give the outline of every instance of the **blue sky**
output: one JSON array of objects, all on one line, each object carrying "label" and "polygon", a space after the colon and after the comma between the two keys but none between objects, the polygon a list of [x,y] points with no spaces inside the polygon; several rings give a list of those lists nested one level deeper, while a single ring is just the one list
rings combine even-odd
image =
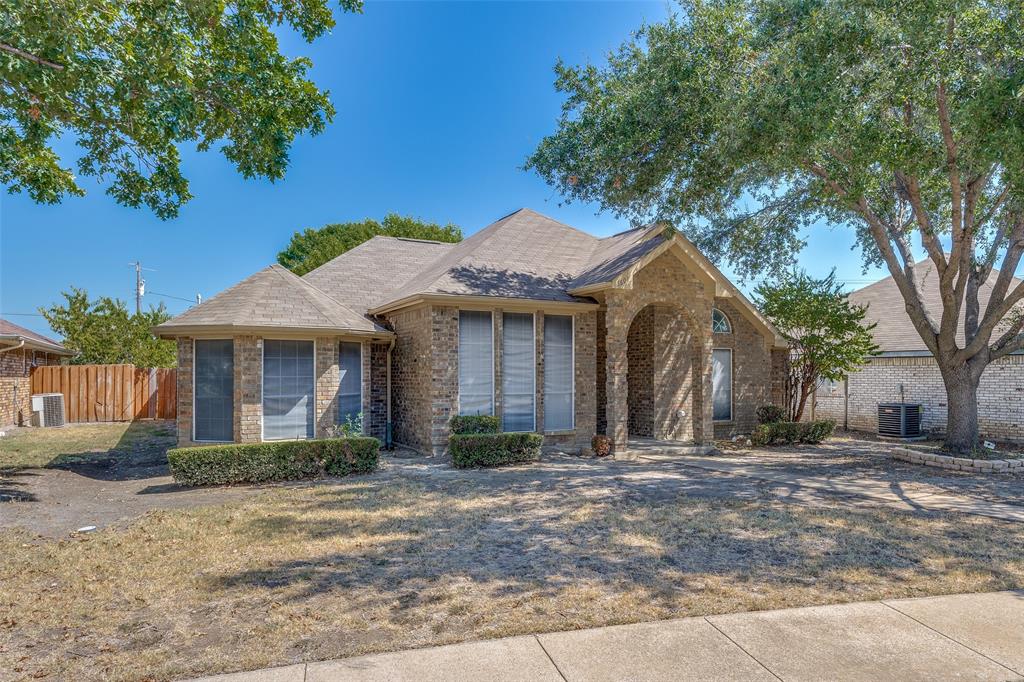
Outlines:
[{"label": "blue sky", "polygon": [[[440,222],[456,222],[467,235],[523,205],[598,235],[611,234],[629,226],[589,204],[560,205],[561,198],[535,175],[520,170],[525,158],[544,135],[553,131],[562,99],[553,89],[553,64],[560,57],[571,63],[599,62],[642,23],[662,20],[669,6],[658,2],[371,2],[362,15],[340,15],[335,32],[311,45],[286,36],[281,45],[287,55],[309,55],[315,63],[311,78],[329,91],[339,115],[324,134],[296,141],[287,178],[277,183],[242,179],[217,151],[201,154],[183,148],[184,170],[195,196],[176,220],[160,221],[147,211],[118,207],[97,182],[81,179],[89,195],[54,206],[36,206],[24,195],[0,195],[0,316],[47,334],[45,319],[27,314],[61,299],[59,293],[73,285],[87,289],[92,296],[107,295],[133,301],[134,270],[129,263],[139,259],[147,269],[147,305],[164,301],[172,314],[184,311],[197,292],[207,298],[273,261],[295,230],[398,212]],[[813,274],[826,274],[832,267],[855,289],[884,275],[881,271],[862,275],[859,252],[851,252],[852,233],[814,228],[800,262]],[[57,148],[70,161],[75,158],[75,146],[63,140]]]}]

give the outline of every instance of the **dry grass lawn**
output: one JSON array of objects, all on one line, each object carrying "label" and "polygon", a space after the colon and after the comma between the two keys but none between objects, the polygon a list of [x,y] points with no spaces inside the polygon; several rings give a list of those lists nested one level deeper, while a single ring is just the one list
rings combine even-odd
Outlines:
[{"label": "dry grass lawn", "polygon": [[475,639],[694,615],[849,601],[1024,587],[1024,536],[1019,525],[966,516],[928,516],[864,508],[800,506],[767,499],[739,502],[687,498],[653,501],[626,496],[615,499],[573,495],[558,486],[514,486],[486,489],[467,476],[425,481],[378,475],[336,484],[278,488],[252,498],[212,507],[149,513],[131,526],[44,544],[20,532],[0,534],[0,669],[18,678],[142,680],[174,678]]},{"label": "dry grass lawn", "polygon": [[12,430],[8,436],[0,439],[0,471],[5,469],[40,468],[48,466],[73,464],[100,456],[115,456],[119,453],[144,448],[165,450],[176,442],[173,422],[163,421],[124,422],[83,424],[70,424],[60,428],[17,428]]}]

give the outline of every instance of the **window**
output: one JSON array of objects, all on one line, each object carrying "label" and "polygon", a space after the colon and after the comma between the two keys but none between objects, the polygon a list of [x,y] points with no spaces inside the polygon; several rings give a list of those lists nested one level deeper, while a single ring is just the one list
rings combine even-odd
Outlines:
[{"label": "window", "polygon": [[233,391],[234,385],[233,362],[233,340],[196,340],[194,344],[194,441],[233,441]]},{"label": "window", "polygon": [[503,430],[511,432],[516,431],[535,431],[535,357],[534,316],[530,313],[505,313],[503,317],[502,394]]},{"label": "window", "polygon": [[313,341],[287,340],[268,340],[264,341],[263,362],[263,436],[265,440],[300,439],[313,437],[314,405],[314,345]]},{"label": "window", "polygon": [[464,415],[490,415],[494,413],[493,400],[494,395],[493,340],[493,327],[491,313],[486,311],[460,311],[459,318],[459,414]]},{"label": "window", "polygon": [[338,423],[343,424],[349,419],[355,420],[362,411],[362,355],[361,344],[357,342],[341,342],[339,358],[340,377]]},{"label": "window", "polygon": [[544,319],[544,428],[548,432],[574,429],[573,320],[571,316],[553,316],[547,315]]},{"label": "window", "polygon": [[713,333],[717,333],[728,334],[732,332],[731,328],[731,324],[727,316],[723,312],[716,308],[714,308],[712,312],[712,329]]},{"label": "window", "polygon": [[817,391],[818,396],[833,396],[841,394],[841,380],[836,380],[823,378],[818,378]]},{"label": "window", "polygon": [[730,421],[732,417],[732,351],[728,349],[714,349],[712,359],[712,379],[713,417],[714,421]]}]

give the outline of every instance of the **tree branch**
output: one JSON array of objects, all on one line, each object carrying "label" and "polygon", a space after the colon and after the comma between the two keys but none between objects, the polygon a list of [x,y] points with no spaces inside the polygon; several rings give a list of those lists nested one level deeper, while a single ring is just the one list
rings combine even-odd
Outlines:
[{"label": "tree branch", "polygon": [[0,42],[0,51],[4,51],[31,62],[43,66],[59,71],[63,71],[65,67],[59,63],[53,62],[8,44]]}]

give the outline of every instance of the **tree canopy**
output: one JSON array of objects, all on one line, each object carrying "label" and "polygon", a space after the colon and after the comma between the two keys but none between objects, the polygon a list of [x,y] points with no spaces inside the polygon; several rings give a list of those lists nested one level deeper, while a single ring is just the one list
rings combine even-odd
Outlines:
[{"label": "tree canopy", "polygon": [[130,314],[124,300],[103,297],[90,301],[87,291],[72,287],[71,292],[62,292],[65,302],[40,310],[52,329],[63,337],[62,345],[77,353],[71,360],[71,364],[133,364],[138,367],[174,367],[176,363],[176,344],[172,341],[158,339],[151,334],[151,328],[172,318],[163,304],[144,312]]},{"label": "tree canopy", "polygon": [[329,224],[317,229],[310,228],[294,234],[287,247],[278,254],[277,259],[280,264],[299,275],[305,274],[377,235],[449,242],[462,241],[463,236],[460,228],[453,224],[442,225],[423,221],[410,217],[389,213],[379,222],[370,218],[359,222]]},{"label": "tree canopy", "polygon": [[[10,0],[0,8],[0,181],[12,192],[27,192],[34,201],[54,204],[69,195],[85,194],[73,172],[52,148],[55,138],[68,133],[83,151],[76,164],[77,173],[109,182],[107,192],[119,203],[132,207],[147,206],[162,218],[172,218],[191,196],[188,182],[181,172],[178,144],[192,142],[203,152],[217,145],[244,177],[282,178],[287,167],[289,147],[299,133],[320,133],[335,113],[327,92],[319,90],[306,76],[312,61],[282,56],[275,30],[286,25],[309,43],[331,29],[335,22],[327,0],[302,0],[167,2],[163,0]],[[339,0],[343,11],[361,11],[362,0]]]},{"label": "tree canopy", "polygon": [[865,325],[865,308],[851,303],[841,285],[836,283],[834,272],[825,278],[817,279],[800,270],[791,270],[773,281],[762,283],[755,291],[755,301],[790,345],[790,370],[786,386],[788,418],[793,421],[800,421],[807,400],[820,379],[838,381],[860,368],[878,349],[872,339],[871,331],[875,325]]},{"label": "tree canopy", "polygon": [[[662,219],[674,222],[712,258],[729,261],[741,275],[786,270],[803,244],[803,229],[820,221],[855,230],[866,264],[885,264],[902,293],[910,320],[937,361],[950,396],[949,446],[961,450],[977,437],[976,389],[982,371],[992,361],[1024,348],[1024,317],[1013,314],[1024,297],[1024,285],[1012,281],[1024,251],[1024,4],[1016,0],[686,0],[669,20],[643,28],[602,66],[556,66],[558,88],[568,95],[556,133],[544,139],[527,164],[571,199],[591,201],[636,220]],[[914,250],[925,252],[936,270],[943,310],[925,307]],[[987,301],[978,300],[984,283],[992,285]]]}]

